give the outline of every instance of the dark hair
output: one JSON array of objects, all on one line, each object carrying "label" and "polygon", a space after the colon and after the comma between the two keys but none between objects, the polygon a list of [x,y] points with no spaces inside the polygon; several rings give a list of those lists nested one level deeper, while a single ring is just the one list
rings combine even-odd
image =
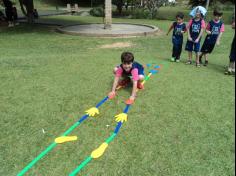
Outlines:
[{"label": "dark hair", "polygon": [[201,14],[201,18],[204,18],[204,16],[200,9],[198,7],[196,10],[196,13],[200,13]]},{"label": "dark hair", "polygon": [[214,9],[213,14],[215,16],[220,16],[220,18],[223,14],[224,13],[217,9]]},{"label": "dark hair", "polygon": [[176,18],[184,19],[184,14],[182,12],[178,12],[176,16]]},{"label": "dark hair", "polygon": [[134,55],[130,52],[123,52],[121,56],[121,62],[124,63],[129,64],[134,62]]}]

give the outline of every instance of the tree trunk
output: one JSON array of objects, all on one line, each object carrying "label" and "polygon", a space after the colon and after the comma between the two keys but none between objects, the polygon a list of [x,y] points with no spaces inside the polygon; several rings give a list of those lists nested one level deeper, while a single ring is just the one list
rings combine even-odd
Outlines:
[{"label": "tree trunk", "polygon": [[29,23],[34,23],[34,5],[33,0],[19,0],[21,8],[21,9],[23,13],[27,18]]},{"label": "tree trunk", "polygon": [[104,29],[111,29],[112,21],[112,4],[111,0],[105,0],[105,16],[104,25]]},{"label": "tree trunk", "polygon": [[210,0],[207,0],[206,6],[206,10],[208,10],[210,2]]}]

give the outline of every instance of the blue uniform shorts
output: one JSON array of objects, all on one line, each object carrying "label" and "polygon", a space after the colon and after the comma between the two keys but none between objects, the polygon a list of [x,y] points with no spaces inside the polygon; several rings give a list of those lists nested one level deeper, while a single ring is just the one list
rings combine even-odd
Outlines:
[{"label": "blue uniform shorts", "polygon": [[197,43],[195,43],[191,41],[187,41],[185,49],[186,51],[190,51],[190,52],[194,51],[197,52],[195,53],[200,52],[200,41]]}]

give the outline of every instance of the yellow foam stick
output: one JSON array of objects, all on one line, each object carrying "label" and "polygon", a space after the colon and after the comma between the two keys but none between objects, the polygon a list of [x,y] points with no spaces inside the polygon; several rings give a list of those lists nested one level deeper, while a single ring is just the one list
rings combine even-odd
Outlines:
[{"label": "yellow foam stick", "polygon": [[73,141],[77,140],[77,136],[62,136],[57,138],[56,137],[55,142],[59,144],[62,143]]},{"label": "yellow foam stick", "polygon": [[122,123],[127,121],[127,119],[128,115],[126,113],[122,113],[115,116],[116,120],[115,118],[116,122],[122,122]]},{"label": "yellow foam stick", "polygon": [[101,157],[105,151],[108,146],[108,144],[106,143],[102,143],[100,146],[91,153],[91,157],[95,159]]},{"label": "yellow foam stick", "polygon": [[94,107],[91,108],[86,111],[85,111],[87,115],[94,117],[96,114],[99,114],[99,112],[98,108]]}]

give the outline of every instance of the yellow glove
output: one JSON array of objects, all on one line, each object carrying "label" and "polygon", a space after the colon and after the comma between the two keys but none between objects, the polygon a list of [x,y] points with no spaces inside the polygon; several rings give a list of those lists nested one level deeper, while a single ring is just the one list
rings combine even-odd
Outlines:
[{"label": "yellow glove", "polygon": [[116,120],[116,122],[122,122],[122,123],[127,121],[127,116],[129,116],[125,113],[121,113],[121,114],[115,116]]},{"label": "yellow glove", "polygon": [[98,108],[94,107],[90,108],[89,110],[85,111],[87,115],[94,117],[96,114],[99,114],[99,112]]}]

